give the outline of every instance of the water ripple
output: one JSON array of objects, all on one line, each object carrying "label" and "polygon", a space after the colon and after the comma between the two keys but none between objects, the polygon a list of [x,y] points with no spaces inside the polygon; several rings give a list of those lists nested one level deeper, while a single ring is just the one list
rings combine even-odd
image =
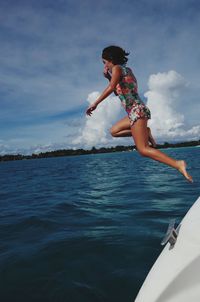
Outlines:
[{"label": "water ripple", "polygon": [[92,301],[117,302],[133,300],[147,273],[161,250],[160,242],[166,230],[170,218],[176,218],[178,223],[199,195],[200,154],[198,148],[167,150],[167,154],[185,159],[189,157],[189,166],[192,170],[192,174],[195,180],[194,184],[188,184],[176,171],[158,163],[141,157],[135,152],[131,152],[45,159],[2,163],[0,171],[0,218],[1,240],[0,265],[1,274],[0,291],[0,300],[6,302],[17,300],[24,301],[60,301],[85,302]]}]

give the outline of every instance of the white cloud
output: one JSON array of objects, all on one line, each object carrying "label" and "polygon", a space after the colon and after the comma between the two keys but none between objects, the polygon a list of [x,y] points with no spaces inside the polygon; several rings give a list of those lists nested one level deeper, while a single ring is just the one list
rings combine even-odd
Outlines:
[{"label": "white cloud", "polygon": [[[200,125],[193,126],[191,129],[185,129],[185,118],[183,114],[179,113],[181,107],[180,98],[182,101],[182,93],[187,88],[188,84],[182,76],[175,71],[172,70],[164,73],[152,74],[149,78],[148,85],[150,90],[145,93],[147,100],[147,105],[150,109],[152,114],[152,118],[149,123],[153,133],[157,140],[162,141],[169,139],[176,140],[184,140],[199,139],[200,131]],[[78,136],[78,137],[72,140],[72,145],[86,148],[94,146],[102,146],[123,143],[127,143],[127,139],[113,139],[109,133],[109,128],[120,119],[121,105],[117,97],[109,96],[107,100],[103,101],[93,113],[91,117],[86,116],[85,123]],[[91,104],[96,100],[99,95],[99,92],[91,92],[88,97],[88,103]]]},{"label": "white cloud", "polygon": [[[112,140],[114,140],[109,133],[109,128],[119,119],[121,108],[120,102],[117,97],[110,96],[100,104],[90,117],[86,115],[86,121],[84,127],[80,131],[80,133],[78,137],[72,141],[72,144],[79,146],[87,147],[98,146],[106,145],[112,143]],[[89,94],[87,101],[91,104],[98,98],[100,92],[93,92]]]},{"label": "white cloud", "polygon": [[174,139],[178,140],[189,139],[199,139],[200,131],[200,127],[198,124],[190,129],[185,129],[185,116],[177,111],[181,108],[180,99],[183,103],[184,99],[184,96],[182,96],[182,91],[184,92],[188,84],[185,80],[180,74],[172,70],[165,73],[160,73],[151,75],[148,82],[149,90],[144,94],[147,99],[147,105],[150,109],[152,114],[152,119],[149,124],[155,136],[158,140]]}]

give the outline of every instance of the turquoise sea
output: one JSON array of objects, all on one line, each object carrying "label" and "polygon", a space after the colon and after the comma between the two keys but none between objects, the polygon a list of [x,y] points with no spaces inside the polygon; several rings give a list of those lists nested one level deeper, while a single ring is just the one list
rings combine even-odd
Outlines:
[{"label": "turquoise sea", "polygon": [[175,218],[178,224],[200,194],[200,148],[186,148],[169,149],[163,151],[176,158],[187,160],[189,171],[195,180],[193,184],[188,183],[177,171],[164,165],[142,157],[136,152],[128,152],[42,159],[7,162],[0,163],[0,301],[5,302],[59,301],[64,302],[123,302],[134,301],[140,287],[148,272],[162,249],[160,243],[166,231],[170,218]]}]

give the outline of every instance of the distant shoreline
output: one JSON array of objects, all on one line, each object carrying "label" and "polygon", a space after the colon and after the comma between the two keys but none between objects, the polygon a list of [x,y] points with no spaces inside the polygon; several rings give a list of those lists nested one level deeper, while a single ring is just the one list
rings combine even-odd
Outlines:
[{"label": "distant shoreline", "polygon": [[[98,149],[94,147],[90,150],[78,149],[75,150],[71,149],[56,150],[54,151],[42,152],[38,154],[27,155],[15,154],[16,155],[10,154],[0,156],[0,162],[18,160],[34,159],[41,158],[49,158],[53,157],[72,156],[81,155],[92,154],[109,153],[116,152],[131,151],[135,150],[135,146],[133,145],[131,146],[126,146],[104,147]],[[167,148],[191,147],[200,146],[200,140],[196,141],[195,141],[176,143],[170,143],[166,142],[163,144],[158,144],[156,149]]]}]

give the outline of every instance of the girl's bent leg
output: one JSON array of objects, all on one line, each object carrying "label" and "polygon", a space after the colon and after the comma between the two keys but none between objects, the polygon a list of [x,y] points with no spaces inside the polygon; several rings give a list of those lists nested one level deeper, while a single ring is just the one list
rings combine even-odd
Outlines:
[{"label": "girl's bent leg", "polygon": [[[114,137],[132,137],[131,127],[130,125],[130,121],[128,117],[129,116],[126,116],[115,124],[110,130],[111,135]],[[155,148],[156,147],[156,143],[151,133],[151,131],[149,127],[148,128],[148,140],[152,146],[153,147]]]},{"label": "girl's bent leg", "polygon": [[132,135],[130,125],[130,121],[127,115],[126,117],[117,122],[110,130],[110,132],[113,137],[131,137]]},{"label": "girl's bent leg", "polygon": [[149,157],[157,161],[161,162],[174,168],[178,170],[185,176],[185,178],[192,182],[192,177],[187,173],[186,168],[186,164],[184,161],[180,160],[175,160],[164,153],[158,150],[153,148],[148,145],[149,136],[147,126],[147,119],[138,119],[131,128],[131,132],[137,148],[138,152],[143,156]]}]

